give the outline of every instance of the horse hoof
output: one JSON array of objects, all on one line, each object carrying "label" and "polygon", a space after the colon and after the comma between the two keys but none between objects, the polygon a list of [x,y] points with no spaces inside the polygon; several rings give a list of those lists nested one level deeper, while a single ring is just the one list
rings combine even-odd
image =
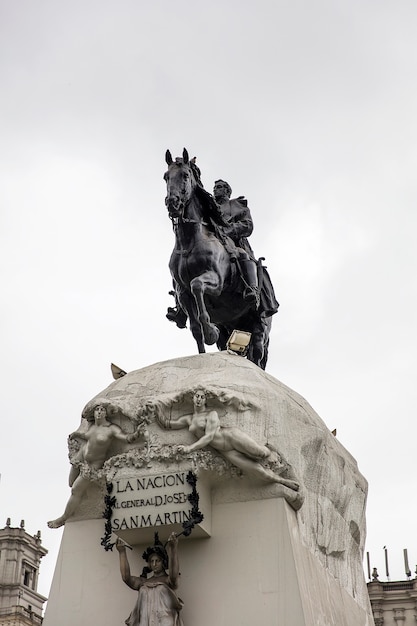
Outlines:
[{"label": "horse hoof", "polygon": [[216,326],[212,328],[206,329],[205,336],[205,343],[208,345],[212,345],[214,344],[218,341],[219,337],[219,331]]}]

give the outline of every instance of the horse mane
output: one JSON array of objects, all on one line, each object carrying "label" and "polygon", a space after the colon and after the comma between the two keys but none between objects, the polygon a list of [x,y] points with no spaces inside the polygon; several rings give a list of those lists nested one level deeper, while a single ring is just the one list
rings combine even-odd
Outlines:
[{"label": "horse mane", "polygon": [[202,187],[203,189],[203,185],[201,179],[201,172],[200,168],[196,165],[195,158],[189,162],[189,164],[193,173],[198,186]]},{"label": "horse mane", "polygon": [[226,224],[218,206],[213,196],[201,186],[197,185],[194,192],[201,203],[202,209],[202,217],[211,231],[216,232],[216,225],[226,225]]},{"label": "horse mane", "polygon": [[[210,229],[214,231],[215,229],[213,225],[213,217],[215,217],[215,222],[223,224],[223,219],[219,210],[219,208],[213,197],[209,192],[205,190],[201,178],[201,172],[194,159],[189,161],[189,165],[194,176],[196,184],[195,193],[201,203],[203,210],[203,219],[207,222]],[[183,159],[179,158],[176,161],[183,163]]]},{"label": "horse mane", "polygon": [[227,223],[224,218],[219,207],[214,198],[213,195],[208,192],[201,186],[197,186],[195,192],[202,205],[203,209],[203,213],[202,217],[208,223],[211,230],[216,231],[216,226],[227,226]]}]

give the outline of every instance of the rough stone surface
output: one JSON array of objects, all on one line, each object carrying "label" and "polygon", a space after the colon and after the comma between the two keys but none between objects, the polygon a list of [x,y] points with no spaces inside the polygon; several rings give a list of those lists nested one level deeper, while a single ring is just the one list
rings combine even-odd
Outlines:
[{"label": "rough stone surface", "polygon": [[[302,543],[349,595],[365,609],[369,606],[362,568],[362,559],[365,537],[365,511],[367,483],[358,470],[356,461],[330,432],[322,420],[302,397],[247,360],[227,353],[222,352],[192,356],[159,363],[129,373],[116,381],[90,401],[85,409],[84,414],[100,402],[112,403],[120,409],[120,424],[127,432],[129,419],[132,433],[145,406],[157,404],[170,412],[173,419],[192,410],[190,390],[199,386],[210,392],[213,405],[219,413],[222,426],[237,426],[260,444],[271,443],[282,457],[284,463],[288,463],[300,483],[305,500],[296,514],[298,529]],[[185,464],[213,476],[213,503],[226,503],[275,498],[284,495],[282,486],[277,484],[254,484],[215,455],[211,459],[200,452],[185,461],[177,458],[163,459],[157,456],[139,471],[158,471],[162,468],[183,468]],[[186,430],[164,430],[155,422],[149,424],[150,440],[169,446],[191,444],[196,438]],[[83,505],[74,519],[99,518],[102,512],[101,488],[92,483],[90,498]],[[121,454],[110,459],[104,468],[108,476],[132,462],[129,450],[136,451],[133,445],[122,450]]]}]

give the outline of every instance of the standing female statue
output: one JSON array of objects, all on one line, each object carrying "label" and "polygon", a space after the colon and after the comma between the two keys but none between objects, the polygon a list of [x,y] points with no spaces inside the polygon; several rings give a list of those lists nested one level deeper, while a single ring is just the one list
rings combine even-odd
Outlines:
[{"label": "standing female statue", "polygon": [[160,541],[156,532],[154,545],[147,548],[142,555],[147,564],[140,577],[131,576],[125,545],[121,540],[117,540],[116,547],[119,552],[120,570],[123,581],[131,588],[138,591],[138,597],[135,607],[125,622],[126,626],[184,626],[180,614],[183,604],[174,592],[178,586],[179,570],[178,549],[178,540],[175,533],[171,533],[166,545],[166,550]]}]

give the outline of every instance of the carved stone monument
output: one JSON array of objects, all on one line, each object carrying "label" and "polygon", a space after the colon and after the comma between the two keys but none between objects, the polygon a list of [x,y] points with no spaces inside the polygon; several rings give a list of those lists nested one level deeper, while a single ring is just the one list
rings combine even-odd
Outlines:
[{"label": "carved stone monument", "polygon": [[140,572],[139,558],[157,530],[167,538],[171,532],[180,533],[192,514],[187,499],[192,490],[185,479],[190,470],[197,478],[196,487],[203,518],[188,537],[180,537],[182,617],[184,624],[252,624],[254,620],[289,626],[328,624],[352,626],[373,624],[362,568],[365,527],[366,480],[360,475],[355,461],[303,398],[247,360],[224,351],[182,358],[152,365],[116,380],[86,405],[79,432],[90,432],[87,420],[97,406],[108,406],[120,437],[111,455],[95,469],[81,461],[76,444],[84,439],[74,435],[70,440],[71,456],[89,485],[71,516],[66,520],[64,535],[45,620],[45,626],[73,624],[89,624],[94,614],[104,624],[122,623],[132,604],[121,587],[116,555],[102,548],[105,525],[103,514],[106,485],[112,483],[114,498],[110,516],[113,532],[134,547],[135,568]]},{"label": "carved stone monument", "polygon": [[[177,307],[169,309],[168,317],[183,328],[188,320],[200,354],[155,364],[127,373],[113,366],[116,380],[87,403],[77,430],[69,438],[71,493],[64,511],[48,525],[65,528],[43,626],[113,626],[124,622],[130,626],[251,626],[257,622],[271,626],[373,626],[373,621],[362,566],[367,485],[353,458],[302,397],[265,372],[271,319],[278,306],[268,274],[260,263],[256,264],[250,247],[244,239],[251,231],[251,217],[244,198],[230,200],[230,185],[217,180],[213,197],[202,188],[199,169],[184,149],[182,158],[173,159],[167,152],[167,207],[174,226],[175,244],[170,263]],[[252,334],[247,359],[225,350],[232,329]],[[205,354],[204,343],[217,344],[221,352]],[[139,593],[132,612],[131,587]],[[130,573],[141,571],[141,555],[148,565],[139,576]],[[176,594],[181,578],[181,598]],[[133,549],[128,558],[125,544]]]}]

